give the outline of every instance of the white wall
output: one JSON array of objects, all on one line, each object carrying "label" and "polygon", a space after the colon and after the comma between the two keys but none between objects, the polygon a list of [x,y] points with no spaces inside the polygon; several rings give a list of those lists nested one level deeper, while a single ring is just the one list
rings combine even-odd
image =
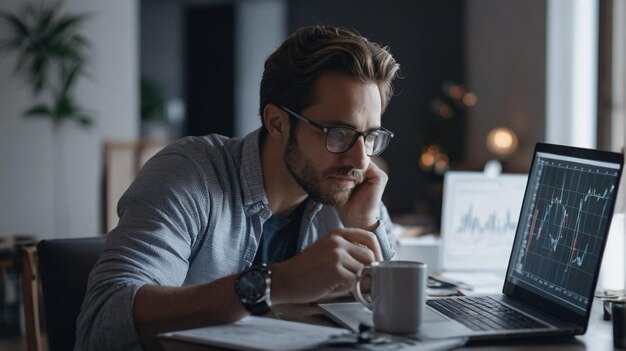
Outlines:
[{"label": "white wall", "polygon": [[546,64],[547,69],[546,86],[546,141],[551,143],[571,145],[590,148],[596,147],[598,68],[598,20],[599,2],[595,0],[548,0]]},{"label": "white wall", "polygon": [[[84,24],[84,34],[91,41],[92,53],[89,67],[90,79],[82,79],[77,84],[76,99],[96,116],[94,126],[86,130],[72,124],[66,124],[55,130],[49,120],[24,118],[20,115],[33,101],[33,96],[20,78],[12,74],[15,58],[4,53],[0,57],[0,155],[0,236],[19,234],[32,234],[40,238],[93,236],[101,233],[102,224],[101,201],[103,158],[103,144],[104,140],[136,138],[138,133],[138,1],[134,0],[70,0],[65,2],[65,10],[79,13],[88,12],[92,17]],[[5,0],[0,3],[0,11],[14,11],[22,6],[23,0]]]},{"label": "white wall", "polygon": [[[611,97],[610,146],[612,151],[618,152],[622,152],[626,146],[626,38],[626,3],[622,1],[617,1],[612,3],[612,28],[613,32],[611,40],[612,49],[611,56],[611,86]],[[618,196],[617,202],[615,206],[615,212],[626,213],[626,177],[622,176]]]}]

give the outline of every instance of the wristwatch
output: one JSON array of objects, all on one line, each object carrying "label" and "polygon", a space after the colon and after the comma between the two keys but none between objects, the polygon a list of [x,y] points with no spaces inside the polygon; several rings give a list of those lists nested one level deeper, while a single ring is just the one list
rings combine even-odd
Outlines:
[{"label": "wristwatch", "polygon": [[254,266],[242,272],[237,278],[235,284],[235,289],[236,293],[243,305],[245,309],[253,315],[261,315],[267,313],[271,307],[270,291],[271,293],[271,271],[265,263],[261,265]]}]

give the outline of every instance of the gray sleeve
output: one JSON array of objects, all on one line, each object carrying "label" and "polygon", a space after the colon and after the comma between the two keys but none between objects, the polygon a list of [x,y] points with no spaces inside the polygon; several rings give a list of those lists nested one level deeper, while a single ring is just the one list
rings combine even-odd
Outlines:
[{"label": "gray sleeve", "polygon": [[380,245],[384,260],[391,260],[395,255],[395,239],[393,235],[393,224],[388,213],[386,206],[381,202],[379,209],[378,216],[380,223],[374,232],[378,239]]},{"label": "gray sleeve", "polygon": [[143,284],[155,284],[165,286],[182,286],[188,270],[190,253],[200,234],[205,232],[210,209],[205,178],[193,161],[174,153],[165,152],[149,161],[123,196],[118,205],[120,221],[117,227],[108,234],[104,250],[89,278],[87,292],[77,324],[77,337],[75,350],[141,350],[134,322],[133,308],[136,292]]}]

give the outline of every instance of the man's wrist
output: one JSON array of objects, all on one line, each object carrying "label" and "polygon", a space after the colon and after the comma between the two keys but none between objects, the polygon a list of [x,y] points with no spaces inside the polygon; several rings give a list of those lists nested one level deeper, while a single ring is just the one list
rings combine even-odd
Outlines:
[{"label": "man's wrist", "polygon": [[374,217],[373,218],[364,219],[356,221],[347,221],[343,223],[345,227],[362,229],[365,230],[370,231],[372,232],[376,230],[380,224],[380,220],[378,218]]},{"label": "man's wrist", "polygon": [[272,264],[267,266],[272,272],[271,300],[276,304],[287,303],[288,294],[285,290],[285,286],[284,282],[285,280],[284,273],[279,264]]},{"label": "man's wrist", "polygon": [[380,226],[380,219],[376,218],[372,225],[366,230],[373,232]]}]

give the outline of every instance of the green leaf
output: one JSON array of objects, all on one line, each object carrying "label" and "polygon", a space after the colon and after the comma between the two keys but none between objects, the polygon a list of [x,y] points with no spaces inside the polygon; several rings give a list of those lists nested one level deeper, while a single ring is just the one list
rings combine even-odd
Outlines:
[{"label": "green leaf", "polygon": [[71,99],[68,95],[62,94],[57,101],[55,109],[54,114],[57,118],[63,119],[68,117],[73,114],[75,109],[73,103]]},{"label": "green leaf", "polygon": [[1,45],[0,43],[0,51],[12,51],[18,49],[22,44],[23,40],[19,38],[16,39],[4,41]]},{"label": "green leaf", "polygon": [[36,105],[24,112],[24,116],[29,117],[41,117],[50,116],[51,114],[50,108],[46,105],[40,104],[41,105]]},{"label": "green leaf", "polygon": [[80,25],[83,20],[83,16],[65,16],[61,18],[56,23],[52,24],[52,28],[53,27],[49,33],[49,37],[62,37],[66,32],[70,32]]},{"label": "green leaf", "polygon": [[12,28],[16,32],[16,36],[29,37],[31,34],[30,30],[26,24],[17,16],[13,14],[5,12],[0,12],[0,18],[4,19]]},{"label": "green leaf", "polygon": [[92,117],[86,114],[77,114],[79,115],[75,115],[74,119],[83,126],[86,127],[88,127],[94,124]]},{"label": "green leaf", "polygon": [[44,56],[39,56],[34,58],[34,62],[31,64],[29,73],[34,84],[34,92],[39,93],[47,84],[47,78],[48,58]]},{"label": "green leaf", "polygon": [[54,55],[63,60],[71,60],[77,62],[82,62],[83,58],[81,52],[70,46],[59,43],[51,45],[49,49],[50,55]]},{"label": "green leaf", "polygon": [[40,10],[38,18],[36,30],[40,33],[47,33],[49,29],[50,24],[53,20],[54,16],[60,5],[59,2],[48,7],[45,7]]},{"label": "green leaf", "polygon": [[74,80],[80,71],[81,68],[80,65],[73,65],[66,71],[65,69],[63,70],[61,79],[63,84],[61,92],[62,95],[66,95],[69,91],[71,87],[73,84]]},{"label": "green leaf", "polygon": [[4,24],[11,32],[6,40],[0,42],[0,50],[15,52],[17,57],[14,73],[21,74],[30,85],[36,94],[50,94],[55,100],[51,105],[39,104],[35,105],[25,112],[25,116],[46,116],[52,119],[56,127],[62,120],[70,120],[85,126],[92,124],[91,116],[77,105],[70,94],[76,82],[77,78],[85,74],[83,68],[87,60],[89,44],[88,40],[78,32],[79,28],[90,15],[84,14],[68,14],[61,10],[62,2],[56,2],[51,5],[45,3],[49,0],[45,0],[34,4],[30,1],[21,8],[18,15],[6,12],[0,12],[0,25]]},{"label": "green leaf", "polygon": [[78,34],[74,34],[70,40],[72,44],[73,47],[85,49],[89,47],[90,43],[87,39],[87,38],[82,35]]}]

